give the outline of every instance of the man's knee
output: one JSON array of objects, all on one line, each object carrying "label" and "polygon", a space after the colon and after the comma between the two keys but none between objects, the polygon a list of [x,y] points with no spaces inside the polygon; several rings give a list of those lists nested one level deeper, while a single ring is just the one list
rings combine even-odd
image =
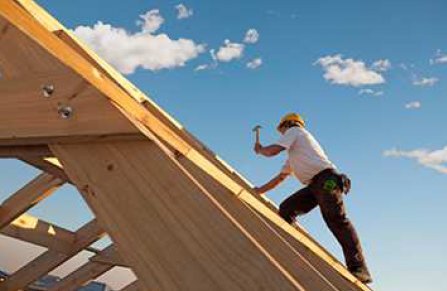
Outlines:
[{"label": "man's knee", "polygon": [[281,203],[279,209],[279,214],[283,219],[289,223],[293,223],[298,215],[304,214],[308,212],[317,206],[317,202],[315,198],[309,188],[303,188],[298,191],[290,196]]}]

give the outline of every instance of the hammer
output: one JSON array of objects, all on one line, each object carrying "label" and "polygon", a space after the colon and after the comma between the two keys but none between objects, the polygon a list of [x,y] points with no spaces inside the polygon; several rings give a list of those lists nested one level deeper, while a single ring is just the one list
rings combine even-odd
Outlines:
[{"label": "hammer", "polygon": [[260,129],[263,127],[259,125],[257,125],[252,129],[253,133],[254,131],[256,135],[256,143],[260,143]]}]

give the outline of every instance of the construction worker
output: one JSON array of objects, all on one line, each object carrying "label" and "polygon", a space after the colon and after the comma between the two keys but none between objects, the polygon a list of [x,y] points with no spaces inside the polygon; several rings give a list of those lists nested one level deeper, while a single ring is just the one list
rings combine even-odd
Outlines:
[{"label": "construction worker", "polygon": [[268,157],[275,156],[287,149],[288,158],[280,173],[271,180],[262,186],[254,189],[257,194],[262,195],[277,186],[292,173],[305,187],[299,190],[280,204],[279,213],[281,217],[289,223],[293,223],[296,217],[307,213],[318,206],[327,225],[342,247],[347,267],[351,273],[364,283],[371,283],[372,279],[365,262],[359,238],[354,227],[347,216],[343,201],[343,193],[348,193],[350,189],[350,180],[346,175],[338,173],[334,164],[330,161],[317,141],[305,128],[305,122],[299,114],[293,113],[283,116],[276,129],[281,133],[281,138],[274,144],[265,147],[257,140],[254,147],[255,153]]}]

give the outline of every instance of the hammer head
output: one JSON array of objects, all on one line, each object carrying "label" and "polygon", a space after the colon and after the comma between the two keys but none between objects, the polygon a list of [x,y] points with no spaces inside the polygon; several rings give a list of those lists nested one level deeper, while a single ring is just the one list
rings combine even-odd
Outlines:
[{"label": "hammer head", "polygon": [[254,132],[255,132],[259,131],[262,127],[263,126],[257,125],[251,130]]}]

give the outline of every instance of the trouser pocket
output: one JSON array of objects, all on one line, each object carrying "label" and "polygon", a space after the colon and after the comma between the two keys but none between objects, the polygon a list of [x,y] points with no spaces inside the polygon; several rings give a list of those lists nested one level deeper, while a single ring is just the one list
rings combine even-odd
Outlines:
[{"label": "trouser pocket", "polygon": [[339,188],[340,184],[337,178],[338,177],[331,177],[327,179],[323,182],[323,183],[322,187],[324,191],[331,192]]}]

